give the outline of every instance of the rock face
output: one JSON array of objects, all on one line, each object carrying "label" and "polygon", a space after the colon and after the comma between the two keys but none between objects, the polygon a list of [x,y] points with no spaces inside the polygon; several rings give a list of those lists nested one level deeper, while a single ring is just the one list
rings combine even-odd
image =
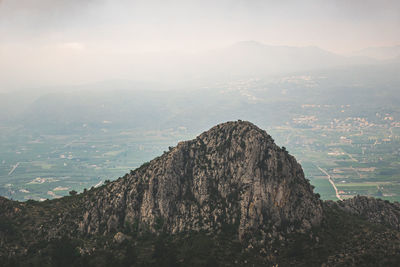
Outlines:
[{"label": "rock face", "polygon": [[99,190],[88,202],[83,217],[79,219],[79,230],[84,233],[107,233],[130,227],[149,230],[155,232],[161,228],[170,233],[204,230],[217,232],[228,226],[235,228],[240,240],[250,240],[256,233],[262,236],[261,240],[272,240],[279,237],[277,233],[305,232],[314,225],[319,225],[322,218],[322,202],[313,194],[312,187],[305,178],[301,166],[285,150],[278,147],[267,133],[249,122],[237,121],[218,125],[200,135],[196,139],[180,143],[168,152]]},{"label": "rock face", "polygon": [[400,203],[396,202],[392,203],[380,199],[376,199],[371,197],[361,196],[356,196],[356,197],[342,201],[338,202],[334,202],[330,201],[325,203],[330,206],[335,206],[351,214],[357,215],[363,218],[372,223],[382,224],[387,226],[393,229],[400,231]]},{"label": "rock face", "polygon": [[315,195],[300,166],[283,148],[279,148],[268,134],[251,123],[239,121],[217,125],[193,140],[180,143],[168,152],[113,182],[77,195],[41,202],[32,201],[18,202],[0,198],[0,266],[13,266],[17,263],[22,266],[269,266],[399,266],[400,258],[399,204],[363,197],[337,202],[329,201],[323,202]]}]

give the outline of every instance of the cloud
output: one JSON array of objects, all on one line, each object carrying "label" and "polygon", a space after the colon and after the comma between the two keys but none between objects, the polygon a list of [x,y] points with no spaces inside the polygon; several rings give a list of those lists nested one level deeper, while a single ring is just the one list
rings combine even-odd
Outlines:
[{"label": "cloud", "polygon": [[59,45],[60,48],[63,49],[70,50],[81,51],[85,49],[85,45],[83,43],[77,42],[67,42]]},{"label": "cloud", "polygon": [[[148,63],[146,56],[149,51],[172,54],[171,51],[188,52],[199,51],[226,46],[239,41],[254,40],[273,45],[316,46],[335,52],[346,52],[372,46],[400,44],[400,36],[398,32],[400,25],[400,1],[390,0],[334,0],[330,1],[312,0],[297,1],[245,0],[110,0],[0,0],[0,86],[6,84],[24,83],[29,85],[33,81],[40,85],[42,80],[62,84],[67,81],[79,82],[84,80],[107,79],[107,75],[119,75],[124,72],[130,74],[133,62],[140,62],[138,69],[144,69],[143,65]],[[135,56],[141,54],[142,62]]]}]

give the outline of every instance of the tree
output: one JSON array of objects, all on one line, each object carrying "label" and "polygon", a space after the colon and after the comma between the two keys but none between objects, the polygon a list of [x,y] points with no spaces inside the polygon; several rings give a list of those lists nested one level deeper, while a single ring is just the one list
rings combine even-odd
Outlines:
[{"label": "tree", "polygon": [[73,190],[68,192],[70,193],[69,194],[72,196],[73,196],[77,195],[77,191]]},{"label": "tree", "polygon": [[67,237],[63,237],[60,239],[56,239],[51,241],[50,244],[50,254],[52,265],[61,267],[64,266],[73,266],[75,261],[79,259],[80,255],[78,249],[76,245],[72,240]]}]

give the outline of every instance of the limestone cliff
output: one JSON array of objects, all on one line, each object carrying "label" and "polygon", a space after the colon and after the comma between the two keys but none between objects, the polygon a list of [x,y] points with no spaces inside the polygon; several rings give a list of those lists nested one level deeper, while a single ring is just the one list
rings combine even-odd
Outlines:
[{"label": "limestone cliff", "polygon": [[285,149],[278,147],[267,133],[249,122],[237,121],[220,124],[201,134],[193,140],[182,142],[160,156],[114,181],[80,194],[42,202],[31,201],[23,202],[11,201],[0,197],[0,266],[215,266],[399,266],[400,260],[399,204],[363,197],[337,202],[320,200],[310,184],[305,178],[301,167]]},{"label": "limestone cliff", "polygon": [[226,225],[235,225],[240,239],[251,238],[257,231],[263,235],[262,240],[271,239],[280,233],[303,232],[320,223],[322,216],[322,204],[313,193],[311,186],[305,179],[301,166],[284,150],[278,147],[267,133],[249,122],[237,121],[218,125],[191,141],[181,142],[167,153],[105,187],[92,196],[79,226],[80,231],[87,233],[101,233],[119,230],[128,225],[135,225],[155,231],[161,227],[171,233],[175,233],[193,230],[219,231]]}]

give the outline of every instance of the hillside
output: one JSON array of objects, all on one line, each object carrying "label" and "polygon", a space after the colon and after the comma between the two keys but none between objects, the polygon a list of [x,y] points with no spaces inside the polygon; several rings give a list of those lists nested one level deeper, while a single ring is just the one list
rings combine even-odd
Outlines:
[{"label": "hillside", "polygon": [[220,124],[189,141],[181,142],[167,152],[115,181],[79,194],[55,200],[18,202],[0,198],[0,264],[6,266],[111,266],[232,266],[289,265],[320,266],[352,265],[393,266],[399,264],[400,235],[399,231],[400,209],[398,204],[373,199],[355,198],[341,203],[323,202],[305,177],[302,169],[295,159],[283,148],[278,147],[267,133],[249,122],[238,121]]}]

